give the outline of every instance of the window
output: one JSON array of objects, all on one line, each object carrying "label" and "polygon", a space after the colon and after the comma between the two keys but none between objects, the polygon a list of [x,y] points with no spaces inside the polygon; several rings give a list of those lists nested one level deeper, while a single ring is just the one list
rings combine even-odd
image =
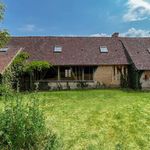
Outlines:
[{"label": "window", "polygon": [[54,52],[58,52],[58,53],[62,52],[62,47],[60,46],[55,46],[54,48]]},{"label": "window", "polygon": [[100,52],[103,53],[107,53],[108,52],[108,48],[105,46],[100,46]]},{"label": "window", "polygon": [[148,80],[148,76],[146,74],[144,77],[144,80]]},{"label": "window", "polygon": [[65,77],[71,77],[71,69],[65,69]]},{"label": "window", "polygon": [[0,52],[7,52],[8,48],[0,48]]}]

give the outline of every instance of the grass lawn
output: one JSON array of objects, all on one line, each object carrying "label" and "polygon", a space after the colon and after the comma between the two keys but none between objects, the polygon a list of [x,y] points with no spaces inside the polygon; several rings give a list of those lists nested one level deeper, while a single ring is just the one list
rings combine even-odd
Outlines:
[{"label": "grass lawn", "polygon": [[[125,150],[150,150],[150,93],[148,92],[123,91],[119,90],[88,90],[86,91],[73,91],[51,92],[40,92],[36,94],[40,101],[40,105],[44,110],[44,112],[47,118],[46,121],[48,127],[53,129],[60,137],[62,139],[63,145],[62,149],[65,150]],[[26,101],[30,100],[33,95],[36,95],[32,93],[30,94],[23,94],[23,99]],[[0,102],[2,108],[3,99]]]}]

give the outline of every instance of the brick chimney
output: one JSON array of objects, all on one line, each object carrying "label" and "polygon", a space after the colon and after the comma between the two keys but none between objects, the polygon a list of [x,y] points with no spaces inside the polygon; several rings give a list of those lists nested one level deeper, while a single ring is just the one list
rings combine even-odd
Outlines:
[{"label": "brick chimney", "polygon": [[119,34],[120,33],[116,32],[112,34],[112,37],[119,37]]}]

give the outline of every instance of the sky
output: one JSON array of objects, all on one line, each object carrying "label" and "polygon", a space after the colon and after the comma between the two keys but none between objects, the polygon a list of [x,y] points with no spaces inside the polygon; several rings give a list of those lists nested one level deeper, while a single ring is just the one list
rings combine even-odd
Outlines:
[{"label": "sky", "polygon": [[8,29],[11,35],[16,36],[111,36],[111,34],[115,32],[119,32],[121,36],[140,36],[138,37],[150,36],[150,0],[2,0],[6,7],[4,19],[0,24],[0,29]]}]

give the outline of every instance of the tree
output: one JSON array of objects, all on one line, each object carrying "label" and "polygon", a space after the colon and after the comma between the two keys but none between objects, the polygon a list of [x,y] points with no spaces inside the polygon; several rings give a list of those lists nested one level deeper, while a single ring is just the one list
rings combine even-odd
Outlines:
[{"label": "tree", "polygon": [[[12,64],[5,72],[2,78],[0,75],[0,82],[4,83],[5,84],[9,85],[9,87],[13,87],[12,86],[15,82],[18,90],[19,82],[20,78],[23,73],[27,73],[31,75],[30,76],[31,80],[34,75],[34,71],[41,71],[50,68],[50,64],[48,62],[44,61],[36,61],[28,62],[29,55],[25,52],[21,52],[15,59],[12,63]],[[8,42],[10,38],[10,36],[7,30],[5,29],[0,29],[0,48],[4,47]],[[2,21],[4,16],[5,8],[4,4],[0,2],[0,22]],[[32,82],[32,81],[33,80],[29,81]],[[32,86],[31,87],[32,89]]]},{"label": "tree", "polygon": [[10,77],[9,79],[9,83],[16,83],[16,86],[19,91],[19,87],[20,83],[19,83],[23,74],[26,73],[29,75],[30,79],[30,87],[32,91],[33,86],[32,88],[32,83],[33,83],[32,79],[34,79],[34,71],[39,72],[41,72],[50,68],[51,66],[51,64],[49,62],[45,61],[28,61],[29,57],[30,57],[28,53],[26,52],[20,52],[22,53],[18,54],[12,63],[10,67],[11,68],[8,68],[5,72],[5,77]]},{"label": "tree", "polygon": [[[10,37],[10,36],[6,29],[0,29],[0,48],[4,47],[8,42]],[[2,21],[4,16],[5,8],[4,4],[1,2],[0,3],[0,23]],[[3,90],[4,91],[6,92],[7,90],[6,91],[6,86],[4,87],[1,85],[0,88],[0,96]],[[2,76],[0,73],[0,84],[3,84],[2,83]]]},{"label": "tree", "polygon": [[[0,48],[1,48],[7,44],[10,38],[10,36],[7,30],[5,29],[0,29]],[[0,2],[0,23],[2,21],[4,16],[5,8],[4,4]]]}]

